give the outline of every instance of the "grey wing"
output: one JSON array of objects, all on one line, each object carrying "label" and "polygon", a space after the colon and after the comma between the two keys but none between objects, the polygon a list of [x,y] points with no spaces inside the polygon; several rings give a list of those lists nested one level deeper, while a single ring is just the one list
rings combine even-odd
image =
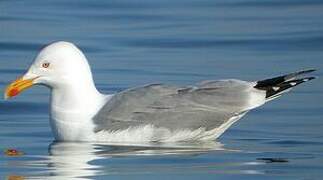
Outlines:
[{"label": "grey wing", "polygon": [[166,128],[170,130],[187,129],[196,129],[202,127],[208,130],[218,127],[229,120],[230,118],[245,112],[264,103],[265,101],[265,92],[255,89],[253,83],[237,80],[222,80],[220,81],[206,81],[194,86],[186,87],[181,87],[158,84],[154,84],[131,89],[115,94],[103,107],[94,118],[96,126],[96,131],[105,130],[118,130],[141,125],[151,125]]}]

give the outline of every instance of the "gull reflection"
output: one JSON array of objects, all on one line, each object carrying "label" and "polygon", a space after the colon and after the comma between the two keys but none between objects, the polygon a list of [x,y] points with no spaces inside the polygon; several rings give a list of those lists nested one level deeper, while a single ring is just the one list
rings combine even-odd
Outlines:
[{"label": "gull reflection", "polygon": [[52,143],[49,147],[49,153],[48,166],[50,169],[50,176],[54,176],[56,178],[60,179],[67,178],[65,179],[71,178],[70,179],[78,177],[81,177],[79,179],[87,179],[82,177],[93,176],[99,173],[98,169],[101,167],[89,163],[90,161],[102,158],[104,157],[97,156],[96,151],[100,151],[96,149],[94,144],[80,143],[75,143],[69,142],[67,143]]},{"label": "gull reflection", "polygon": [[136,144],[121,144],[113,143],[115,144],[97,143],[83,143],[61,142],[53,142],[49,147],[49,153],[48,166],[50,170],[50,176],[59,179],[86,179],[91,177],[109,173],[105,167],[101,164],[93,162],[101,159],[105,159],[114,157],[131,156],[142,156],[173,155],[195,155],[217,150],[225,150],[222,144],[217,142],[189,143],[178,143],[166,144],[162,143]]}]

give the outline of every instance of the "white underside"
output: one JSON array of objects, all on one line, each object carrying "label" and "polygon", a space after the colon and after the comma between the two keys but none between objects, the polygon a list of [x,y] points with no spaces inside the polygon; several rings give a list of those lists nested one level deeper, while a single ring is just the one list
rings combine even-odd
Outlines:
[{"label": "white underside", "polygon": [[195,130],[181,129],[175,131],[171,131],[165,128],[159,128],[152,125],[147,125],[128,128],[128,129],[112,131],[101,131],[95,134],[95,141],[100,142],[168,142],[191,141],[200,141],[215,140],[221,135],[234,123],[242,117],[245,113],[240,115],[232,117],[230,120],[223,124],[219,127],[208,131],[203,128],[199,128]]},{"label": "white underside", "polygon": [[55,139],[59,141],[69,141],[108,142],[169,142],[192,141],[200,141],[215,140],[225,132],[230,126],[241,118],[245,113],[233,117],[225,123],[219,127],[211,130],[206,130],[206,128],[199,128],[194,130],[186,129],[180,129],[173,131],[171,131],[166,128],[155,127],[155,126],[150,124],[142,126],[131,127],[126,129],[113,131],[100,131],[95,134],[93,130],[94,124],[84,123],[83,126],[78,126],[75,124],[60,122],[56,121],[52,126],[54,131]]}]

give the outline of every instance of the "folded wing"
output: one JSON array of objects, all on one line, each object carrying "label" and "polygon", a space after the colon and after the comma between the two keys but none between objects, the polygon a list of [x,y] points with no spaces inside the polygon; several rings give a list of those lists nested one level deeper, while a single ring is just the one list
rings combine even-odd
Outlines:
[{"label": "folded wing", "polygon": [[121,130],[131,127],[147,125],[152,125],[156,127],[166,128],[169,130],[175,130],[186,129],[193,130],[201,127],[210,130],[218,127],[227,122],[230,118],[246,112],[251,109],[262,105],[265,101],[266,92],[254,88],[255,84],[250,82],[235,80],[221,80],[219,81],[205,81],[193,86],[185,87],[181,87],[158,84],[153,84],[131,89],[115,94],[103,107],[94,118],[96,126],[96,131],[106,130],[107,131]]}]

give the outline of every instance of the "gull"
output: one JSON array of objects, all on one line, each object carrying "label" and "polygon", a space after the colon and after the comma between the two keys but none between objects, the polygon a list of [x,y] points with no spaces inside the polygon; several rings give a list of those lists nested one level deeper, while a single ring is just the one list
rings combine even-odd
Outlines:
[{"label": "gull", "polygon": [[7,99],[16,95],[35,84],[44,85],[50,89],[50,124],[54,137],[58,141],[120,142],[163,142],[196,141],[215,140],[237,121],[249,111],[262,105],[267,102],[279,97],[301,83],[314,79],[316,77],[299,77],[305,74],[315,71],[313,68],[263,80],[250,82],[235,79],[213,80],[203,81],[190,86],[181,86],[161,84],[150,84],[132,88],[113,94],[102,94],[96,89],[87,59],[80,49],[71,42],[59,41],[50,44],[43,48],[36,57],[33,63],[25,74],[7,86],[4,96]]}]

